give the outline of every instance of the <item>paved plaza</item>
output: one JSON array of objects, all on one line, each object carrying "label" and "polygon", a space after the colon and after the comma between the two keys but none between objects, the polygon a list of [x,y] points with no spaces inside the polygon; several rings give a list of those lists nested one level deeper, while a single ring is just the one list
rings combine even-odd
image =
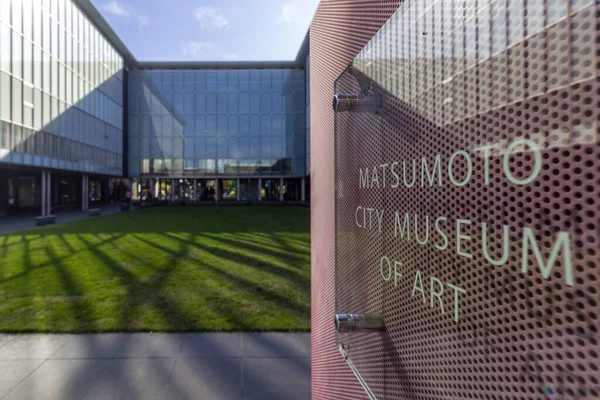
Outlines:
[{"label": "paved plaza", "polygon": [[187,333],[183,334],[109,333],[105,334],[36,334],[0,335],[0,399],[20,400],[45,399],[75,400],[124,399],[283,399],[290,400],[310,398],[310,333]]},{"label": "paved plaza", "polygon": [[[16,215],[18,216],[4,217],[0,217],[0,235],[6,235],[35,228],[40,228],[35,225],[35,217],[38,215]],[[89,211],[72,210],[74,211],[67,211],[56,214],[56,224],[61,224],[90,218]],[[114,204],[112,205],[99,205],[97,208],[101,209],[102,216],[121,212],[120,204]],[[95,219],[99,217],[91,217]]]}]

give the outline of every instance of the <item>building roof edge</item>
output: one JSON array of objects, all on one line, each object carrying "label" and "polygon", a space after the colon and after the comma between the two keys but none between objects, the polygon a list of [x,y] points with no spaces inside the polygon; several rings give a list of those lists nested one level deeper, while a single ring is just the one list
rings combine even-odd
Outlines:
[{"label": "building roof edge", "polygon": [[91,1],[89,0],[73,0],[74,2],[80,9],[90,20],[105,37],[123,57],[125,66],[129,68],[133,68],[138,64],[137,60],[127,47],[121,40]]},{"label": "building roof edge", "polygon": [[299,64],[294,61],[143,61],[137,63],[136,69],[175,69],[173,70],[182,69],[298,69],[303,68],[303,64]]}]

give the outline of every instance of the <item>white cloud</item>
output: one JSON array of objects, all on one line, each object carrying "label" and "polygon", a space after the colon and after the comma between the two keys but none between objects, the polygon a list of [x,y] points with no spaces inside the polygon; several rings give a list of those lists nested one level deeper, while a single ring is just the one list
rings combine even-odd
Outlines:
[{"label": "white cloud", "polygon": [[233,53],[228,53],[219,51],[219,48],[215,42],[190,41],[182,44],[182,53],[190,59],[200,59],[208,61],[233,61],[239,59],[237,55]]},{"label": "white cloud", "polygon": [[292,3],[288,3],[282,7],[281,12],[279,18],[279,22],[283,23],[288,24],[292,23]]},{"label": "white cloud", "polygon": [[115,0],[114,0],[101,6],[100,8],[105,11],[118,17],[124,18],[130,21],[133,19],[137,21],[138,27],[140,30],[150,26],[150,22],[149,18],[144,15],[139,13],[135,10]]},{"label": "white cloud", "polygon": [[293,24],[299,22],[303,16],[303,12],[306,7],[300,1],[296,0],[290,0],[283,5],[279,13],[276,23],[283,24]]},{"label": "white cloud", "polygon": [[142,15],[138,15],[137,18],[138,22],[138,26],[140,30],[145,28],[148,27],[149,27],[150,23],[149,19],[146,16]]},{"label": "white cloud", "polygon": [[125,9],[123,5],[116,1],[112,1],[100,7],[109,13],[119,16],[129,18],[131,15],[131,13]]},{"label": "white cloud", "polygon": [[194,15],[197,20],[202,23],[210,25],[216,28],[222,28],[229,29],[229,22],[219,11],[214,8],[210,7],[199,7],[194,10]]},{"label": "white cloud", "polygon": [[202,42],[190,41],[192,42],[187,42],[182,45],[182,50],[183,54],[195,58],[202,58],[209,57],[212,49],[217,45],[213,42]]}]

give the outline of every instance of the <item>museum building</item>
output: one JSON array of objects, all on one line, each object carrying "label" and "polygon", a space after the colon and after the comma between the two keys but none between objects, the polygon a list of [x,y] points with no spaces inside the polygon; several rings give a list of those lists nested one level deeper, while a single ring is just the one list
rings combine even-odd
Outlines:
[{"label": "museum building", "polygon": [[44,215],[69,209],[87,209],[93,204],[121,200],[129,189],[134,200],[156,199],[167,202],[233,202],[284,201],[305,202],[309,197],[308,75],[305,67],[308,56],[308,34],[295,61],[273,62],[138,62],[89,0],[24,0],[0,2],[0,216],[28,212]]}]

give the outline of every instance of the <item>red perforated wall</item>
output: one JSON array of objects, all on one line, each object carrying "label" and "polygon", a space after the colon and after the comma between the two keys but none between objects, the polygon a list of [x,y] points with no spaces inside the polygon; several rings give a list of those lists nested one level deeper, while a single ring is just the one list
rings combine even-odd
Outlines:
[{"label": "red perforated wall", "polygon": [[[323,1],[311,29],[312,220],[313,258],[313,397],[326,399],[367,397],[336,347],[333,319],[335,311],[381,314],[387,324],[385,333],[340,335],[338,341],[348,348],[347,354],[378,399],[596,399],[600,397],[600,346],[598,342],[600,221],[599,140],[599,3],[588,0],[406,0],[402,13],[358,58],[354,58],[399,6],[396,2]],[[336,129],[330,103],[337,77],[336,90],[343,93],[358,93],[360,80],[371,80],[370,92],[384,98],[381,114],[337,114]],[[380,229],[360,226],[360,207],[386,211]],[[378,169],[376,188],[371,174],[363,181],[359,171]],[[394,188],[390,170],[396,161],[400,179]],[[388,170],[388,186],[381,181],[384,164]],[[415,292],[416,278],[422,279],[423,293]],[[354,73],[341,72],[354,59]],[[440,174],[430,173],[438,158]],[[394,276],[395,261],[402,276]],[[382,255],[389,261],[382,270]],[[396,225],[393,212],[400,214]]]},{"label": "red perforated wall", "polygon": [[333,320],[335,310],[334,209],[334,116],[331,105],[334,82],[361,49],[381,27],[402,2],[397,0],[322,0],[310,28],[311,154],[311,231],[312,255],[312,399],[366,399],[365,393],[343,359],[336,347]]}]

